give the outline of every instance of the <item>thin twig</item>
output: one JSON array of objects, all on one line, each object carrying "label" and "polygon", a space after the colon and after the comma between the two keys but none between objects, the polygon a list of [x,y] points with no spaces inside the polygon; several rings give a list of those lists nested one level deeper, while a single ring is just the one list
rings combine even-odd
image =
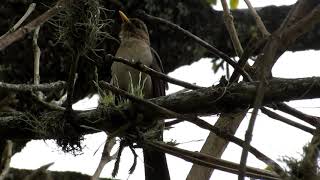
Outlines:
[{"label": "thin twig", "polygon": [[66,82],[64,81],[55,81],[57,82],[49,83],[45,83],[37,85],[31,84],[12,84],[8,83],[0,82],[0,89],[4,89],[10,91],[26,92],[33,91],[45,91],[60,90],[64,88],[65,88]]},{"label": "thin twig", "polygon": [[164,127],[167,128],[169,128],[174,125],[179,123],[183,122],[183,120],[175,119],[177,120],[172,120],[164,123]]},{"label": "thin twig", "polygon": [[4,180],[7,176],[9,172],[10,168],[10,164],[12,155],[13,143],[11,140],[6,140],[5,142],[5,146],[1,154],[0,165],[1,169],[0,176],[0,180]]},{"label": "thin twig", "polygon": [[309,115],[302,112],[296,109],[291,107],[288,105],[284,103],[278,103],[274,105],[276,106],[270,106],[273,108],[281,111],[291,115],[313,126],[319,128],[320,126],[320,117]]},{"label": "thin twig", "polygon": [[270,117],[271,118],[275,119],[292,126],[302,130],[311,134],[314,134],[315,133],[315,129],[308,127],[299,123],[293,121],[276,113],[272,111],[267,109],[268,108],[261,107],[263,108],[260,108],[262,112],[263,113]]},{"label": "thin twig", "polygon": [[[238,174],[238,169],[240,168],[239,164],[213,157],[212,156],[197,152],[193,152],[175,147],[161,142],[154,142],[146,140],[140,143],[143,144],[141,145],[151,148],[176,156],[190,162],[198,164],[204,166],[217,169],[236,174]],[[250,177],[269,180],[280,180],[280,177],[276,174],[268,171],[250,167],[247,167],[248,171],[248,176]]]},{"label": "thin twig", "polygon": [[66,111],[72,111],[73,96],[75,83],[76,83],[77,75],[78,62],[79,62],[80,55],[76,55],[75,59],[72,62],[69,73],[68,77],[67,86],[67,97],[66,101],[67,103],[66,107]]},{"label": "thin twig", "polygon": [[189,83],[173,78],[162,73],[154,70],[151,68],[150,68],[139,62],[133,62],[123,58],[117,57],[115,57],[109,54],[110,55],[106,55],[107,57],[114,61],[122,63],[136,69],[140,71],[148,74],[151,76],[156,77],[167,82],[181,86],[193,90],[202,88],[203,87],[199,86]]},{"label": "thin twig", "polygon": [[[247,62],[250,56],[260,47],[266,42],[267,38],[265,38],[257,40],[256,36],[255,38],[254,36],[249,42],[246,47],[238,62],[238,64],[241,68],[245,68],[248,63]],[[235,69],[230,78],[229,81],[231,83],[237,82],[239,78],[240,74],[237,69]]]},{"label": "thin twig", "polygon": [[66,109],[63,107],[59,106],[52,103],[46,102],[41,98],[37,95],[32,93],[31,95],[33,99],[34,100],[38,103],[44,107],[45,107],[51,110],[58,111],[63,111]]},{"label": "thin twig", "polygon": [[[34,56],[34,83],[35,85],[39,85],[40,83],[40,61],[41,51],[38,45],[38,39],[40,28],[40,26],[39,26],[34,30],[33,34],[33,38],[32,41]],[[44,98],[43,97],[43,94],[39,91],[40,92],[35,92],[40,99]]]},{"label": "thin twig", "polygon": [[151,21],[158,22],[166,25],[172,29],[181,32],[192,39],[200,45],[205,48],[211,53],[219,57],[225,61],[229,64],[235,69],[237,69],[240,73],[246,80],[250,79],[250,77],[247,72],[245,72],[242,68],[238,66],[236,62],[232,60],[229,56],[224,53],[208,43],[197,36],[179,26],[173,23],[161,18],[152,16],[142,11],[139,11],[138,14],[139,15],[146,19],[148,19]]},{"label": "thin twig", "polygon": [[9,29],[9,31],[4,34],[0,37],[0,40],[7,35],[17,30],[21,25],[29,16],[35,9],[36,5],[36,3],[31,3],[28,8],[24,15],[19,20],[13,27]]},{"label": "thin twig", "polygon": [[21,39],[27,34],[31,32],[54,16],[62,9],[62,2],[65,0],[59,0],[55,6],[51,8],[41,15],[32,21],[28,24],[11,33],[7,34],[7,35],[0,39],[0,51],[4,50],[6,47],[19,40],[20,39]]},{"label": "thin twig", "polygon": [[248,127],[245,134],[245,142],[244,142],[241,156],[240,165],[240,170],[238,178],[238,180],[244,180],[246,173],[246,164],[249,150],[251,139],[252,141],[252,135],[254,127],[255,122],[258,114],[258,112],[262,104],[263,98],[264,98],[264,94],[265,80],[261,78],[259,84],[257,88],[257,92],[253,105],[253,109],[252,114],[250,118]]},{"label": "thin twig", "polygon": [[114,167],[112,173],[112,177],[115,177],[117,174],[119,169],[120,163],[120,159],[123,151],[125,147],[125,145],[123,141],[120,141],[119,150],[118,148],[118,153],[116,155],[116,161],[114,165]]},{"label": "thin twig", "polygon": [[33,35],[33,39],[32,43],[33,41],[34,57],[34,83],[35,85],[39,85],[40,83],[40,76],[39,71],[40,59],[41,51],[38,45],[38,39],[40,27],[39,25],[34,31]]},{"label": "thin twig", "polygon": [[248,7],[249,11],[254,18],[258,28],[262,34],[264,36],[262,37],[266,37],[270,36],[270,34],[266,28],[260,17],[254,8],[249,0],[244,0]]},{"label": "thin twig", "polygon": [[134,149],[132,145],[130,145],[129,148],[131,151],[134,157],[134,160],[132,165],[129,170],[129,174],[132,174],[133,173],[135,169],[137,164],[137,160],[138,156]]},{"label": "thin twig", "polygon": [[116,143],[116,142],[115,138],[111,138],[111,139],[108,137],[105,143],[105,144],[100,161],[98,166],[94,174],[91,178],[91,180],[98,180],[103,169],[106,164],[112,160],[116,158],[117,154],[117,152],[112,155],[110,155],[110,153],[113,147]]},{"label": "thin twig", "polygon": [[238,57],[241,57],[243,53],[243,49],[239,39],[238,37],[238,33],[237,32],[235,26],[233,22],[233,16],[232,16],[227,3],[226,0],[221,0],[221,3],[223,8],[224,16],[223,14],[225,24],[229,33],[232,43]]}]

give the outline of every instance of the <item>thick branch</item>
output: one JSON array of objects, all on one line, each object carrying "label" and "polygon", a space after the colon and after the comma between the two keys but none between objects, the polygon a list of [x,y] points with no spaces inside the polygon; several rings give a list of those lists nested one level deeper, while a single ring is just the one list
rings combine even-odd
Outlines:
[{"label": "thick branch", "polygon": [[[82,180],[86,179],[87,180],[91,177],[88,175],[76,172],[64,171],[47,171],[42,174],[47,175],[51,176],[51,180],[62,180],[60,179],[69,180],[75,180],[73,179]],[[21,180],[23,179],[30,174],[34,172],[34,170],[30,170],[22,169],[11,168],[9,172],[9,174],[10,176],[5,179],[8,180],[17,180],[17,179]],[[100,180],[112,180],[109,178],[100,178]]]},{"label": "thick branch", "polygon": [[58,82],[51,83],[37,84],[39,85],[29,84],[12,84],[1,82],[0,83],[0,89],[4,89],[8,91],[18,91],[22,92],[33,91],[45,91],[60,90],[64,88],[66,84],[64,81],[56,81]]},{"label": "thick branch", "polygon": [[29,91],[45,91],[60,90],[64,88],[66,84],[64,81],[58,81],[54,83],[47,83],[35,85],[25,84],[12,84],[0,82],[0,89],[4,89],[10,91],[26,92]]},{"label": "thick branch", "polygon": [[[234,84],[227,88],[221,87],[210,87],[192,91],[184,92],[150,100],[154,103],[176,112],[184,114],[190,113],[202,115],[214,114],[231,111],[238,108],[249,107],[252,103],[258,82],[246,83]],[[280,79],[269,81],[265,91],[264,105],[272,103],[294,100],[320,98],[320,77],[314,78],[288,79]],[[128,122],[123,117],[123,113],[128,112],[128,106],[121,109],[108,108],[104,109],[100,108],[89,111],[77,112],[74,118],[74,122],[85,127],[92,127],[96,129],[100,129],[104,126],[104,130],[111,132]],[[0,121],[0,136],[6,138],[56,138],[57,134],[52,133],[44,134],[37,134],[30,123],[29,117],[21,113],[2,113]],[[59,123],[63,122],[63,112],[55,111],[54,112],[46,113],[41,116],[36,118],[38,122],[42,122]],[[86,128],[82,128],[79,134],[92,133],[92,129]],[[156,112],[152,112],[152,116],[162,118],[164,118],[162,113]],[[50,127],[45,127],[50,131]],[[51,131],[56,131],[56,129],[51,129]]]}]

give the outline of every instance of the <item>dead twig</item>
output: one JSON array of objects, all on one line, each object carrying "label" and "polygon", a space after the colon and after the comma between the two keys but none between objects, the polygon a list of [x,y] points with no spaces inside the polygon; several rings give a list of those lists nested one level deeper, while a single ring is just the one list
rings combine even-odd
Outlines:
[{"label": "dead twig", "polygon": [[145,19],[155,22],[160,22],[158,23],[164,24],[170,28],[176,31],[178,31],[184,34],[192,39],[200,45],[205,48],[211,53],[219,57],[225,61],[229,64],[235,69],[237,69],[240,73],[246,80],[250,79],[250,77],[247,72],[245,72],[242,68],[238,66],[238,64],[234,61],[227,55],[221,51],[217,49],[213,46],[208,43],[197,36],[179,26],[173,23],[161,18],[152,16],[142,11],[140,11],[139,10],[138,15]]},{"label": "dead twig", "polygon": [[30,15],[35,9],[36,5],[36,3],[31,3],[28,8],[24,15],[20,18],[18,22],[7,32],[0,37],[0,40],[7,35],[17,30],[21,25]]},{"label": "dead twig", "polygon": [[59,0],[55,6],[51,8],[41,15],[32,21],[28,24],[22,27],[21,27],[15,31],[8,34],[0,39],[0,51],[4,50],[6,47],[19,40],[20,39],[21,39],[27,34],[33,31],[39,26],[46,22],[51,18],[57,14],[62,8],[63,7],[62,4],[63,0]]},{"label": "dead twig", "polygon": [[223,14],[225,24],[229,33],[232,43],[237,55],[238,55],[240,58],[243,53],[243,49],[239,39],[238,36],[238,34],[234,25],[233,20],[233,16],[231,14],[230,10],[226,1],[227,0],[221,0],[221,3],[223,8],[224,16]]},{"label": "dead twig", "polygon": [[64,81],[55,81],[57,82],[49,83],[45,83],[37,85],[31,84],[12,84],[8,83],[0,82],[0,88],[3,89],[10,91],[24,92],[35,91],[45,91],[60,90],[66,87],[66,82]]},{"label": "dead twig", "polygon": [[253,109],[252,114],[250,118],[248,127],[245,134],[245,142],[244,142],[241,156],[239,173],[238,180],[244,180],[246,173],[246,164],[249,150],[251,139],[252,141],[252,135],[256,119],[264,97],[264,91],[265,83],[266,83],[264,79],[259,79],[261,80],[257,88],[257,92],[253,105]]},{"label": "dead twig", "polygon": [[[159,151],[160,151],[176,156],[185,160],[189,162],[195,163],[200,165],[221,170],[232,173],[237,174],[238,174],[238,169],[240,168],[239,164],[238,164],[217,158],[201,153],[197,152],[193,152],[168,145],[164,143],[160,142],[154,142],[146,140],[142,142],[139,142],[143,145],[141,146],[146,146],[150,148],[153,148]],[[282,179],[276,174],[268,171],[250,167],[247,167],[248,171],[248,176],[250,177],[262,179],[274,180],[278,180]]]},{"label": "dead twig", "polygon": [[151,76],[156,77],[167,82],[174,84],[190,89],[198,89],[202,88],[202,87],[176,79],[168,76],[160,72],[154,70],[146,66],[139,62],[133,62],[129,60],[118,57],[115,57],[109,54],[105,56],[107,57],[105,58],[118,62],[122,63],[136,69],[140,71],[148,74]]},{"label": "dead twig", "polygon": [[50,110],[59,111],[63,111],[66,109],[63,107],[59,106],[52,103],[51,103],[45,101],[37,95],[33,93],[32,92],[31,96],[35,102],[39,103],[41,105],[46,108]]},{"label": "dead twig", "polygon": [[317,130],[314,129],[301,124],[293,121],[276,113],[272,111],[267,109],[268,108],[261,107],[263,108],[260,108],[262,112],[263,113],[267,115],[269,117],[275,119],[292,126],[302,130],[311,134],[315,134],[315,131]]},{"label": "dead twig", "polygon": [[258,28],[264,37],[266,37],[270,36],[270,34],[266,28],[260,17],[254,8],[249,0],[244,0],[248,7],[249,11],[254,18]]},{"label": "dead twig", "polygon": [[98,180],[103,169],[106,164],[117,157],[117,155],[118,151],[112,155],[110,155],[111,151],[113,147],[116,143],[116,139],[115,138],[111,138],[111,139],[108,137],[105,143],[101,158],[98,166],[94,174],[91,178],[91,180]]},{"label": "dead twig", "polygon": [[278,103],[274,105],[271,105],[272,108],[276,109],[291,115],[311,125],[315,127],[320,128],[320,117],[309,115],[302,112],[296,109],[291,107],[288,105],[284,103]]},{"label": "dead twig", "polygon": [[4,180],[9,172],[11,159],[12,155],[13,142],[10,140],[6,140],[6,144],[3,151],[1,155],[0,162],[0,180]]},{"label": "dead twig", "polygon": [[40,76],[39,72],[40,60],[41,51],[38,45],[38,39],[40,27],[39,25],[34,31],[33,35],[33,39],[32,43],[33,41],[34,57],[34,83],[35,85],[39,85],[40,83]]}]

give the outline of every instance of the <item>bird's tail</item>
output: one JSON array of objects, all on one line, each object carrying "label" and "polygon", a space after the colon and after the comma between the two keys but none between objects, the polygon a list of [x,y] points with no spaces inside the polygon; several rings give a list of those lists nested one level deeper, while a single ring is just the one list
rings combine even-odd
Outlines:
[{"label": "bird's tail", "polygon": [[[170,180],[170,176],[167,163],[166,157],[164,152],[159,151],[146,147],[147,148],[143,148],[144,162],[145,176],[145,180]],[[162,123],[158,121],[154,126],[153,129],[149,130],[149,132],[145,133],[149,135],[146,135],[153,138],[151,139],[156,139],[159,141],[163,141],[163,128],[164,130],[163,123]]]},{"label": "bird's tail", "polygon": [[170,180],[169,170],[168,169],[167,162],[166,158],[165,153],[150,149],[143,149],[144,160],[145,172],[145,180]]}]

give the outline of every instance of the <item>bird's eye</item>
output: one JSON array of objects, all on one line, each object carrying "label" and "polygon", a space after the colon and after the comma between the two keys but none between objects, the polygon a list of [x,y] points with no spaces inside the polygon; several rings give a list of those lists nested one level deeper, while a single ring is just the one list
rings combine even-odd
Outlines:
[{"label": "bird's eye", "polygon": [[142,23],[138,21],[132,21],[133,24],[136,28],[144,30],[146,29],[143,23]]},{"label": "bird's eye", "polygon": [[141,29],[142,28],[140,23],[139,23],[135,21],[133,23],[137,28]]}]

